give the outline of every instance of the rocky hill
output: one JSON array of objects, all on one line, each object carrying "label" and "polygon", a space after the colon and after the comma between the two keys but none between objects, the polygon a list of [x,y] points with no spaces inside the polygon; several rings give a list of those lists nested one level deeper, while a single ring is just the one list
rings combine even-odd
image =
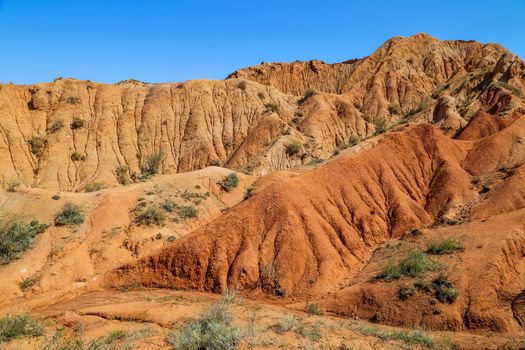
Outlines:
[{"label": "rocky hill", "polygon": [[[130,80],[113,85],[66,79],[29,86],[0,85],[0,180],[5,188],[14,180],[33,187],[77,191],[92,183],[102,183],[108,186],[140,179],[144,172],[175,173],[200,169],[209,165],[219,165],[257,175],[290,168],[329,157],[336,151],[398,123],[417,121],[431,122],[453,133],[462,127],[479,110],[501,115],[524,109],[525,63],[499,45],[460,41],[440,41],[423,33],[411,37],[390,39],[369,57],[336,64],[326,64],[318,61],[286,63],[266,63],[234,72],[224,81],[191,81],[173,84],[148,84]],[[159,158],[152,169],[148,169],[155,158]]]}]

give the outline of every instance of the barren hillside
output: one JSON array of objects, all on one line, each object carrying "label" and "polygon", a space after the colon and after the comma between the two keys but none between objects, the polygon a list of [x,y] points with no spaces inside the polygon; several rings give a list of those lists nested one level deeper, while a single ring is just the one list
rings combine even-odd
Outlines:
[{"label": "barren hillside", "polygon": [[223,81],[191,81],[173,84],[146,84],[131,80],[112,85],[65,79],[30,86],[0,85],[0,177],[4,188],[12,181],[20,181],[27,186],[65,190],[80,190],[91,183],[103,183],[109,186],[118,185],[119,175],[139,180],[150,156],[162,153],[163,159],[157,171],[165,174],[197,170],[209,165],[220,165],[255,174],[264,174],[327,158],[336,150],[346,147],[352,138],[367,138],[393,124],[414,121],[432,122],[452,132],[462,127],[479,110],[495,114],[507,114],[514,110],[523,110],[525,63],[498,45],[458,41],[440,41],[422,33],[411,37],[390,39],[371,55],[362,59],[335,64],[325,64],[320,61],[266,64],[236,71]]}]

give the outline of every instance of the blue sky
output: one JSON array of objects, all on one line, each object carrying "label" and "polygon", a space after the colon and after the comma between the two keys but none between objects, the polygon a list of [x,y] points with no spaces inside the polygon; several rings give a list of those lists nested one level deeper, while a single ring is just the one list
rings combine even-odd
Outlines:
[{"label": "blue sky", "polygon": [[441,39],[473,39],[483,42],[498,42],[519,56],[525,59],[525,1],[448,1],[345,1],[225,0],[221,1],[105,0],[0,0],[0,82],[31,83],[53,80],[57,76],[70,77],[110,83],[129,78],[151,82],[176,81],[198,78],[221,79],[237,68],[254,65],[262,61],[284,61],[320,59],[330,63],[368,55],[391,36],[406,36],[423,31]]}]

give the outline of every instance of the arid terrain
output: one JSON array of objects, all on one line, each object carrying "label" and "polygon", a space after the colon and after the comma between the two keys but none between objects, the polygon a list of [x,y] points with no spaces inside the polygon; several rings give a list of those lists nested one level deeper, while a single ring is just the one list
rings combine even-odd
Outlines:
[{"label": "arid terrain", "polygon": [[525,349],[525,62],[501,46],[470,41],[442,41],[425,34],[390,39],[369,56],[333,64],[318,61],[262,64],[237,70],[221,81],[195,80],[177,83],[150,84],[131,79],[111,85],[66,78],[34,85],[0,84],[0,277],[0,349],[488,349]]}]

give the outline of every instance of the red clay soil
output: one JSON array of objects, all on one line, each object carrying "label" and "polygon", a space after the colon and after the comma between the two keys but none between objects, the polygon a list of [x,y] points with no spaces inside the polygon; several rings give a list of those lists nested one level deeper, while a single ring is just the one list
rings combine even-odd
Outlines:
[{"label": "red clay soil", "polygon": [[[382,321],[392,324],[408,324],[414,321],[406,310],[419,310],[410,302],[405,307],[392,308],[390,301],[398,288],[366,281],[351,288],[344,287],[373,261],[373,252],[385,242],[403,236],[410,228],[430,226],[437,223],[458,222],[470,218],[483,218],[524,208],[521,163],[525,157],[521,140],[525,126],[525,116],[519,116],[506,128],[488,137],[473,141],[454,140],[447,137],[438,128],[423,124],[403,127],[390,133],[374,148],[360,154],[343,156],[313,171],[272,184],[249,200],[235,207],[229,212],[152,256],[119,268],[105,277],[113,286],[136,285],[190,289],[218,292],[232,287],[253,296],[264,294],[303,298],[318,298],[336,291],[336,302],[328,303],[334,313],[366,316],[388,307],[393,310]],[[440,320],[419,321],[423,325],[441,329],[484,328],[507,330],[514,326],[515,321],[500,315],[494,318],[470,305],[474,301],[485,300],[485,306],[502,304],[500,292],[506,288],[505,278],[523,278],[520,269],[511,269],[525,250],[523,238],[516,233],[523,232],[521,212],[516,212],[506,230],[497,231],[497,244],[489,251],[498,264],[486,266],[488,262],[478,259],[480,250],[471,259],[469,254],[465,256],[467,266],[480,272],[493,271],[489,278],[482,279],[463,273],[457,288],[464,297],[444,310]],[[480,195],[480,188],[471,183],[472,175],[496,174],[502,165],[517,169],[503,177],[493,176],[494,190]],[[474,221],[473,230],[492,232],[489,223]],[[480,284],[489,285],[474,300],[472,290]],[[483,127],[474,118],[465,130]],[[510,199],[500,203],[499,193]],[[496,236],[490,236],[488,245],[492,245]],[[510,310],[509,300],[502,303]],[[356,289],[363,296],[356,298]],[[462,233],[467,227],[458,226]],[[374,293],[384,293],[376,298]],[[502,261],[501,252],[507,260]]]}]

